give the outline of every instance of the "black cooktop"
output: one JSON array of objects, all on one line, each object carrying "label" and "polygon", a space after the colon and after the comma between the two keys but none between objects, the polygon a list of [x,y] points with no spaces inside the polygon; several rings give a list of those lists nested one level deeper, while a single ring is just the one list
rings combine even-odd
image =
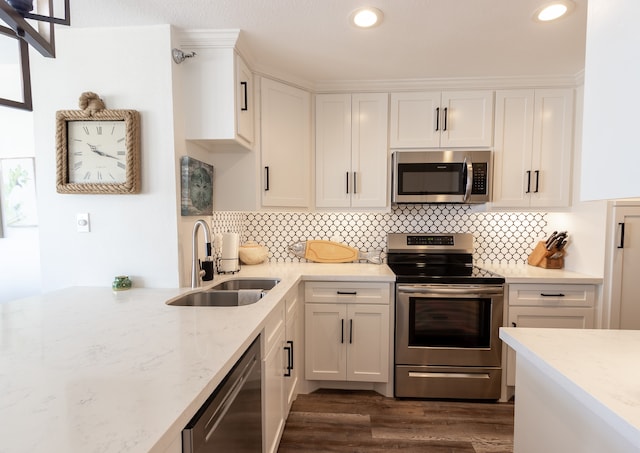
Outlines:
[{"label": "black cooktop", "polygon": [[396,281],[402,283],[480,284],[503,284],[506,280],[501,276],[480,267],[473,265],[473,236],[469,234],[437,234],[425,233],[411,234],[389,233],[388,238],[387,263],[396,276]]}]

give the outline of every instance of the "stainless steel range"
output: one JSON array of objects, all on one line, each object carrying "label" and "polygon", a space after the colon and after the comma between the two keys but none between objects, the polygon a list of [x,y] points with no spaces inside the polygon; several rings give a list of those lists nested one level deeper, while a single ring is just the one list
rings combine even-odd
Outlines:
[{"label": "stainless steel range", "polygon": [[395,397],[474,399],[498,399],[500,395],[501,369],[501,342],[497,334],[503,318],[504,278],[473,265],[473,236],[469,234],[393,234],[388,234],[387,262],[396,275]]}]

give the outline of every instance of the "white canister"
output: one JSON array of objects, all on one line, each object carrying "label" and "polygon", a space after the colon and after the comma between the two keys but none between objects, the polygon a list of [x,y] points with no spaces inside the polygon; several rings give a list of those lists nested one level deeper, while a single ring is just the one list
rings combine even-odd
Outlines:
[{"label": "white canister", "polygon": [[239,270],[239,237],[238,233],[229,232],[223,233],[222,238],[219,272],[235,272]]}]

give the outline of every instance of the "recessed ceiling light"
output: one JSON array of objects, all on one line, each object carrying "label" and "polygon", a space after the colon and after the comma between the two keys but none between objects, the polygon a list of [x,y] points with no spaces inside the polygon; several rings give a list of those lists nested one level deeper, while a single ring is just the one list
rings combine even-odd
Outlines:
[{"label": "recessed ceiling light", "polygon": [[370,28],[380,24],[382,20],[383,14],[379,9],[371,7],[366,7],[354,11],[351,15],[351,23],[356,26],[360,28]]},{"label": "recessed ceiling light", "polygon": [[547,4],[543,6],[536,10],[534,14],[534,19],[538,21],[545,22],[552,21],[564,16],[570,12],[574,8],[574,3],[569,0],[559,0]]}]

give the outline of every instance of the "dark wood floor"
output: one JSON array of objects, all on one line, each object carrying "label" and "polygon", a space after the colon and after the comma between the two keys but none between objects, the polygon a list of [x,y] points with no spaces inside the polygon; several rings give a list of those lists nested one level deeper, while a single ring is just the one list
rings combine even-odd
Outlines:
[{"label": "dark wood floor", "polygon": [[286,424],[278,452],[283,453],[324,452],[375,453],[401,450],[406,453],[513,453],[513,403],[458,402],[413,400],[387,398],[373,392],[321,390],[308,395],[299,395],[293,405]]}]

